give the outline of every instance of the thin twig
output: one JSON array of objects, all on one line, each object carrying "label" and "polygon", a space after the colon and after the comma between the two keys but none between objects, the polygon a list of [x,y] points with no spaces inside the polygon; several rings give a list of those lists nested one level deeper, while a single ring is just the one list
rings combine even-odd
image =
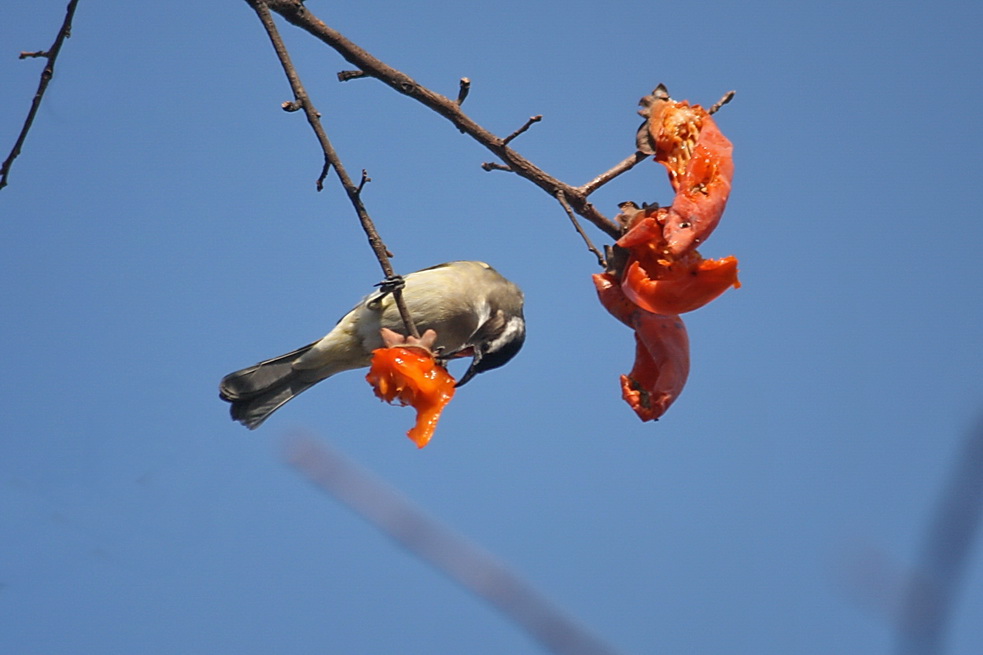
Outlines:
[{"label": "thin twig", "polygon": [[[268,35],[293,91],[296,102],[300,104],[322,148],[325,162],[317,184],[319,191],[330,168],[334,168],[356,212],[371,247],[379,262],[387,281],[397,279],[389,259],[389,252],[378,233],[360,197],[361,186],[356,186],[352,181],[330,141],[321,123],[319,114],[310,99],[302,83],[273,20],[267,4],[259,0],[246,0],[258,15]],[[394,284],[392,291],[395,302],[408,334],[416,338],[420,335],[406,307],[400,286]]]},{"label": "thin twig", "polygon": [[599,265],[603,268],[607,268],[607,262],[604,256],[594,245],[577,220],[574,212],[562,191],[557,191],[556,198],[565,211],[574,227],[578,233],[582,238],[587,246],[588,250],[592,252],[597,258]]},{"label": "thin twig", "polygon": [[493,162],[484,162],[481,164],[481,168],[486,171],[491,171],[496,170],[508,172],[513,172],[511,168],[507,166]]},{"label": "thin twig", "polygon": [[361,468],[327,445],[307,437],[299,437],[286,445],[286,460],[316,487],[343,503],[407,550],[500,611],[550,651],[558,655],[614,655],[615,651],[581,626],[488,552],[428,515],[399,492]]},{"label": "thin twig", "polygon": [[468,95],[470,90],[471,84],[470,79],[466,77],[462,77],[459,82],[459,92],[457,98],[455,102],[459,106],[464,102]]},{"label": "thin twig", "polygon": [[576,189],[586,196],[591,194],[605,184],[631,169],[639,163],[645,160],[648,156],[641,152],[635,152],[634,154],[626,158],[610,169],[599,175],[585,184]]},{"label": "thin twig", "polygon": [[506,145],[530,128],[534,124],[541,121],[543,117],[542,115],[537,115],[529,118],[524,125],[502,140],[502,144]]},{"label": "thin twig", "polygon": [[362,169],[361,174],[361,178],[356,190],[356,191],[360,196],[364,186],[372,180],[368,175],[366,169]]},{"label": "thin twig", "polygon": [[732,90],[729,91],[708,110],[708,113],[712,115],[719,111],[721,107],[730,102],[734,98],[736,91]]},{"label": "thin twig", "polygon": [[72,24],[78,0],[70,0],[67,6],[65,18],[53,44],[48,51],[26,52],[20,53],[20,59],[31,57],[43,57],[47,59],[47,63],[42,71],[39,84],[26,119],[11,151],[0,167],[0,189],[6,186],[10,170],[14,161],[19,155],[28,133],[32,125],[48,85],[53,76],[55,63],[65,39],[70,37]]},{"label": "thin twig", "polygon": [[316,189],[318,192],[323,191],[324,181],[330,173],[331,165],[332,165],[330,159],[326,157],[324,162],[322,166],[322,169],[316,181]]},{"label": "thin twig", "polygon": [[363,71],[359,70],[344,70],[337,73],[337,79],[341,82],[367,77],[367,73]]},{"label": "thin twig", "polygon": [[[389,86],[395,90],[416,100],[452,122],[461,131],[467,134],[493,153],[513,171],[554,197],[561,190],[574,211],[613,238],[619,238],[619,228],[592,205],[582,191],[551,176],[512,149],[500,139],[465,114],[456,102],[423,86],[404,73],[391,67],[373,56],[316,17],[300,0],[267,0],[268,7],[291,23],[303,29],[334,49],[355,67]],[[256,0],[245,0],[252,5]]]}]

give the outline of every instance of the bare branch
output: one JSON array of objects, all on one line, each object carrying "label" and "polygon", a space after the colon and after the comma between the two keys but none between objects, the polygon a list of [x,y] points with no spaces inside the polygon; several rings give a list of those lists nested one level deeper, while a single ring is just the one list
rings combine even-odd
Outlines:
[{"label": "bare branch", "polygon": [[[350,63],[368,75],[377,79],[399,92],[416,100],[441,115],[493,153],[513,171],[555,197],[561,190],[574,211],[592,223],[612,238],[619,238],[618,227],[594,207],[582,191],[551,176],[512,149],[504,142],[465,114],[458,103],[419,84],[409,76],[389,66],[376,58],[313,15],[300,0],[268,0],[267,5],[289,22],[303,29],[337,51]],[[252,5],[256,0],[246,0]]]},{"label": "bare branch", "polygon": [[[323,181],[333,166],[356,212],[371,247],[379,262],[387,281],[398,279],[389,260],[390,253],[378,233],[360,197],[361,185],[356,186],[351,179],[329,139],[320,121],[320,116],[309,97],[292,62],[278,31],[266,3],[259,0],[247,0],[248,4],[253,8],[265,28],[294,93],[295,101],[303,109],[309,123],[317,137],[324,155],[324,165],[320,176],[317,181],[318,191],[323,187]],[[420,335],[406,307],[400,285],[394,285],[391,291],[403,322],[409,335],[419,339]]]},{"label": "bare branch", "polygon": [[712,115],[719,111],[721,107],[730,102],[734,98],[736,91],[732,90],[729,91],[708,110],[708,113]]},{"label": "bare branch", "polygon": [[302,436],[287,444],[286,460],[315,486],[343,503],[407,550],[468,590],[495,607],[550,651],[558,655],[614,655],[615,651],[562,612],[543,596],[489,553],[428,515],[397,491],[359,467],[325,444]]},{"label": "bare branch", "polygon": [[541,121],[543,117],[542,115],[537,115],[529,118],[523,126],[502,140],[502,144],[506,145],[520,135],[529,129],[533,124]]},{"label": "bare branch", "polygon": [[24,52],[20,53],[19,59],[42,57],[48,60],[41,74],[39,85],[22,128],[11,151],[0,167],[0,189],[6,186],[10,170],[15,159],[20,155],[22,147],[30,130],[49,83],[53,76],[55,63],[65,39],[70,38],[72,23],[78,0],[70,0],[67,6],[65,18],[53,44],[48,51]]},{"label": "bare branch", "polygon": [[607,268],[607,262],[601,252],[596,248],[582,228],[579,222],[577,221],[576,216],[565,197],[562,191],[557,193],[556,197],[568,216],[575,229],[582,238],[587,246],[589,251],[593,253],[597,258],[599,265],[603,268]]}]

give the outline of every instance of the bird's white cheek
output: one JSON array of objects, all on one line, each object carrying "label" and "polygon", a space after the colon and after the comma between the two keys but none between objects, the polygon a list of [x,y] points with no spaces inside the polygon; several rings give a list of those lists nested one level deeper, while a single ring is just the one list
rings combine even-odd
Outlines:
[{"label": "bird's white cheek", "polygon": [[525,328],[524,319],[517,317],[512,317],[507,322],[500,336],[489,342],[486,352],[495,352],[500,349],[506,344],[514,340],[524,332]]}]

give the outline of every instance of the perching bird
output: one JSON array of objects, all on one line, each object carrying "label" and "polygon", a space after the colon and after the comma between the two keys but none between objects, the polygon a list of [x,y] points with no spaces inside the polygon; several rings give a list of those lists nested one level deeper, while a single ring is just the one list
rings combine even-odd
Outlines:
[{"label": "perching bird", "polygon": [[[437,336],[433,351],[440,360],[469,356],[473,357],[471,364],[456,386],[461,386],[478,373],[502,366],[518,353],[525,339],[522,291],[487,264],[476,261],[454,261],[406,275],[402,294],[408,310],[420,333],[433,329]],[[365,297],[322,339],[294,351],[227,375],[220,383],[220,398],[231,403],[231,418],[254,430],[283,404],[315,384],[339,372],[369,366],[372,350],[383,347],[380,329],[384,327],[404,334],[405,329],[391,293],[384,288]]]}]

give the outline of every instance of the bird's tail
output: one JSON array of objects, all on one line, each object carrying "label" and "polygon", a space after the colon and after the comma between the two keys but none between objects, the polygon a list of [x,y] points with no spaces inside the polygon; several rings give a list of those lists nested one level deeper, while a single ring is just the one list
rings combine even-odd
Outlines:
[{"label": "bird's tail", "polygon": [[312,343],[299,349],[230,374],[224,377],[220,384],[220,397],[231,404],[231,417],[250,429],[255,429],[261,424],[276,410],[291,399],[326,377],[325,375],[315,376],[311,370],[295,370],[292,363],[316,344]]}]

